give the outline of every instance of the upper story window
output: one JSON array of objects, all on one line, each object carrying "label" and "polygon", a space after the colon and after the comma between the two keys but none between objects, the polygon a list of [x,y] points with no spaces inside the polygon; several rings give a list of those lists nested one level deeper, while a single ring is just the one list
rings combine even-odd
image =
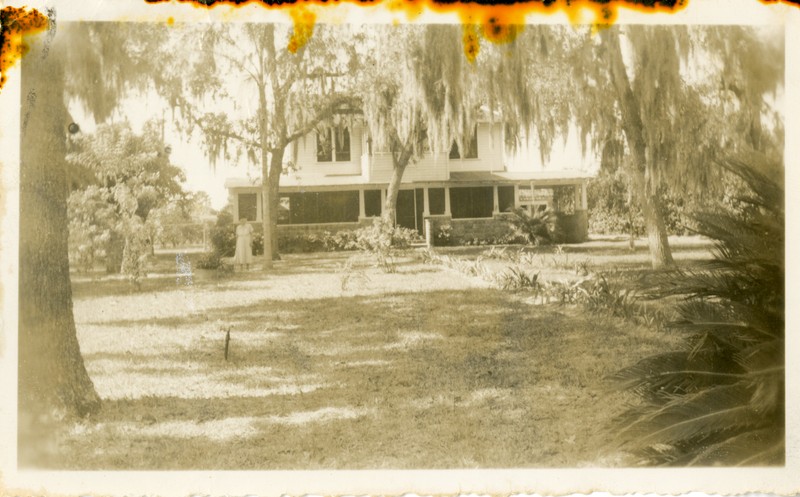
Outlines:
[{"label": "upper story window", "polygon": [[317,162],[348,162],[351,160],[350,137],[349,129],[335,130],[328,128],[323,132],[317,132]]},{"label": "upper story window", "polygon": [[449,155],[449,159],[474,159],[478,158],[478,151],[477,130],[477,126],[474,131],[471,139],[467,146],[466,152],[462,155],[456,142],[454,141],[450,150]]}]

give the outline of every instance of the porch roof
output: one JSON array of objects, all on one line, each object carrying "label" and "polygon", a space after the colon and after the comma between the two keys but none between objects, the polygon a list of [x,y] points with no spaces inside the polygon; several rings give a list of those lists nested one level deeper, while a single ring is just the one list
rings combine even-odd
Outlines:
[{"label": "porch roof", "polygon": [[538,171],[534,172],[514,171],[499,171],[495,172],[485,171],[457,172],[450,172],[450,182],[483,182],[487,183],[502,182],[524,183],[529,182],[538,182],[550,184],[574,184],[582,182],[593,177],[592,173],[576,170],[559,170],[555,171]]},{"label": "porch roof", "polygon": [[[438,185],[452,183],[483,183],[487,184],[500,183],[511,183],[522,184],[532,182],[540,183],[544,186],[551,185],[565,185],[578,184],[593,177],[592,173],[579,170],[555,170],[551,171],[486,171],[450,172],[450,180],[440,181],[402,182],[406,185],[411,184],[423,185],[428,183]],[[333,188],[374,186],[385,185],[385,183],[376,183],[364,181],[363,177],[359,175],[332,175],[321,178],[316,178],[303,184],[291,177],[282,179],[281,186],[288,188]],[[224,184],[226,189],[255,188],[260,187],[260,178],[227,178]]]}]

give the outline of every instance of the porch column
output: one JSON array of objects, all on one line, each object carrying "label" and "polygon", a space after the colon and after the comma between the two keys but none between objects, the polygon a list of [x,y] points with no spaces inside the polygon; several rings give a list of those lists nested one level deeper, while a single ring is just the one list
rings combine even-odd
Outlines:
[{"label": "porch column", "polygon": [[449,187],[445,187],[445,213],[443,213],[447,216],[451,216],[450,192],[450,188]]},{"label": "porch column", "polygon": [[365,197],[363,188],[358,190],[359,194],[359,219],[363,219],[366,218],[365,209]]},{"label": "porch column", "polygon": [[520,207],[519,198],[519,185],[515,184],[513,188],[514,188],[514,208],[515,210],[519,208]]},{"label": "porch column", "polygon": [[493,189],[493,215],[495,215],[499,214],[499,199],[498,186],[494,184]]},{"label": "porch column", "polygon": [[386,198],[387,194],[387,193],[385,189],[381,189],[381,215],[382,217],[385,211]]},{"label": "porch column", "polygon": [[260,193],[257,193],[257,205],[256,220],[249,220],[247,221],[253,222],[258,221],[258,222],[262,221],[263,217],[263,202],[262,193],[258,192]]},{"label": "porch column", "polygon": [[588,210],[587,188],[586,180],[581,183],[581,210]]},{"label": "porch column", "polygon": [[232,198],[233,218],[235,223],[239,223],[239,215],[238,202],[239,194],[237,193],[233,193]]},{"label": "porch column", "polygon": [[429,201],[429,191],[428,187],[424,187],[423,192],[423,216],[429,216],[430,214]]},{"label": "porch column", "polygon": [[574,209],[575,211],[580,210],[579,208],[582,204],[581,184],[575,184],[574,187]]}]

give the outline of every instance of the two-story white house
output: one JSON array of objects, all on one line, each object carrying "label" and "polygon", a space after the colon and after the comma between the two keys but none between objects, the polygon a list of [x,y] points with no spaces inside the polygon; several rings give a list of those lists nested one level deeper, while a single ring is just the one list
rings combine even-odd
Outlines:
[{"label": "two-story white house", "polygon": [[[507,212],[515,208],[555,210],[567,241],[585,241],[588,229],[586,183],[597,168],[597,161],[581,154],[577,140],[571,137],[556,147],[545,165],[534,143],[511,151],[505,145],[501,123],[480,122],[468,149],[462,153],[455,144],[449,153],[427,154],[406,168],[397,201],[396,223],[424,234],[425,219],[431,219],[432,230],[448,224],[456,240],[498,238],[508,232]],[[287,153],[286,162],[295,166],[282,176],[280,188],[279,236],[294,235],[316,231],[335,231],[352,229],[371,224],[373,218],[381,216],[392,171],[392,162],[390,153],[373,150],[366,129],[361,124],[355,124],[341,132],[313,133],[301,139]],[[259,224],[262,218],[260,179],[230,178],[226,182],[235,221],[244,218]]]}]

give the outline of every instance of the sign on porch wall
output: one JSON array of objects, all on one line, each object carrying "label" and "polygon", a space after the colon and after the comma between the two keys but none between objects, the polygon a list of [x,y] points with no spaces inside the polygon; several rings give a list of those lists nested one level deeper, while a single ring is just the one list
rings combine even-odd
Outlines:
[{"label": "sign on porch wall", "polygon": [[548,202],[552,200],[554,194],[552,189],[548,188],[533,188],[529,186],[519,186],[518,191],[518,204],[530,204],[538,201],[543,202]]}]

